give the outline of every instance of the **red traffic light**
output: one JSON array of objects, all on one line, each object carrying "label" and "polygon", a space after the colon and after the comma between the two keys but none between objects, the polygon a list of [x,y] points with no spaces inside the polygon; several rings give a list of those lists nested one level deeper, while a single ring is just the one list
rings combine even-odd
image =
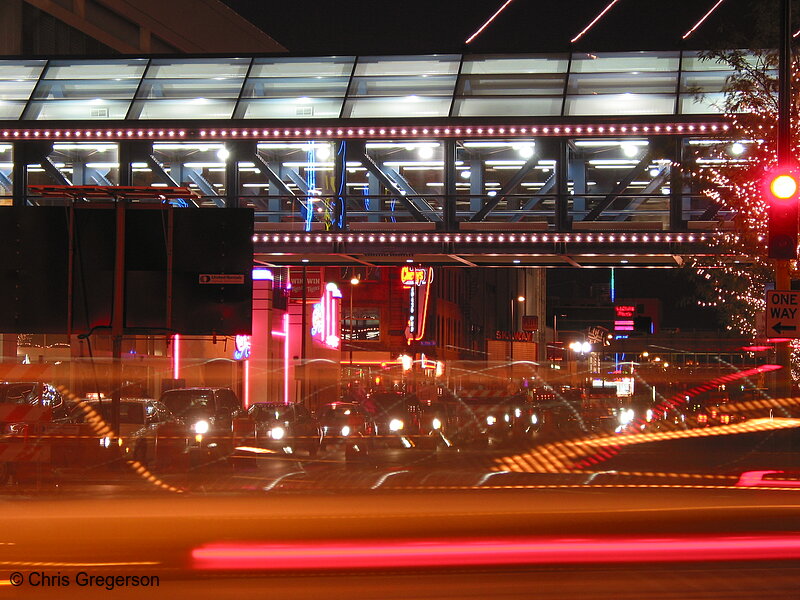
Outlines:
[{"label": "red traffic light", "polygon": [[770,181],[769,189],[772,197],[782,200],[790,199],[796,195],[798,191],[798,181],[792,174],[779,174]]},{"label": "red traffic light", "polygon": [[769,258],[786,259],[797,259],[798,225],[798,199],[800,195],[800,176],[797,169],[790,166],[781,165],[766,173],[763,181],[765,198],[767,202],[768,226],[768,238],[767,249]]},{"label": "red traffic light", "polygon": [[796,200],[800,195],[800,170],[790,165],[782,165],[771,169],[764,174],[762,188],[766,201],[779,201]]}]

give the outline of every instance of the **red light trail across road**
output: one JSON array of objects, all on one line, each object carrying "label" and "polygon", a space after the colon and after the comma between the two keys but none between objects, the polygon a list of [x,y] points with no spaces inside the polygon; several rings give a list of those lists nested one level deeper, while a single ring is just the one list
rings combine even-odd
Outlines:
[{"label": "red light trail across road", "polygon": [[222,543],[208,544],[192,550],[193,568],[203,570],[294,570],[435,567],[514,564],[609,563],[636,563],[655,562],[800,559],[800,535],[754,534],[733,536],[728,535],[678,536],[651,538],[599,536],[575,538],[555,537],[436,539],[342,541],[311,540],[282,543]]}]

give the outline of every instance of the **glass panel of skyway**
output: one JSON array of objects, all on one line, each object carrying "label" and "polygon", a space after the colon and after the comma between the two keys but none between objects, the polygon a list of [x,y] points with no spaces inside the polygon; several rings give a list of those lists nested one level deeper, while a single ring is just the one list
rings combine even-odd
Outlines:
[{"label": "glass panel of skyway", "polygon": [[15,61],[0,61],[0,119],[18,119],[44,67],[45,61],[41,60],[29,60]]}]

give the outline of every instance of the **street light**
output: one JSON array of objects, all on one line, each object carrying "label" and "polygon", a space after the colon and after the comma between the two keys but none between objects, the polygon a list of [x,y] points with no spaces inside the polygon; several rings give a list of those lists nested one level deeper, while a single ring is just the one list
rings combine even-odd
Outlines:
[{"label": "street light", "polygon": [[512,298],[510,302],[511,307],[510,318],[510,350],[509,354],[510,372],[510,378],[513,384],[513,345],[515,328],[514,307],[516,302],[520,303],[525,302],[526,298],[520,294],[516,299]]},{"label": "street light", "polygon": [[353,340],[354,330],[353,307],[353,299],[355,286],[360,283],[360,278],[355,276],[350,279],[351,286],[349,302],[349,322],[350,326],[349,339],[349,365],[350,373],[352,376],[353,360]]}]

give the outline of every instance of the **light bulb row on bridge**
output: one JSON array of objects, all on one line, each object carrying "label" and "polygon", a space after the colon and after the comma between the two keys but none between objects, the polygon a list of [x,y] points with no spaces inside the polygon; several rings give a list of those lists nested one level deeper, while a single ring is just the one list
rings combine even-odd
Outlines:
[{"label": "light bulb row on bridge", "polygon": [[257,138],[261,137],[273,139],[321,137],[333,138],[370,137],[461,136],[517,136],[534,135],[553,136],[576,135],[661,134],[723,132],[730,130],[729,123],[675,123],[631,125],[613,125],[599,124],[552,126],[401,126],[306,128],[207,128],[199,129],[177,128],[48,128],[0,129],[0,138],[7,139],[39,138],[43,139],[62,138],[117,139],[150,138],[215,138],[219,139],[240,138]]},{"label": "light bulb row on bridge", "polygon": [[719,234],[711,232],[694,234],[672,233],[639,234],[635,233],[609,234],[580,234],[560,233],[495,235],[473,234],[343,234],[320,233],[290,234],[285,233],[255,234],[252,238],[253,242],[274,243],[432,243],[520,244],[537,243],[680,243],[708,242],[715,239]]}]

